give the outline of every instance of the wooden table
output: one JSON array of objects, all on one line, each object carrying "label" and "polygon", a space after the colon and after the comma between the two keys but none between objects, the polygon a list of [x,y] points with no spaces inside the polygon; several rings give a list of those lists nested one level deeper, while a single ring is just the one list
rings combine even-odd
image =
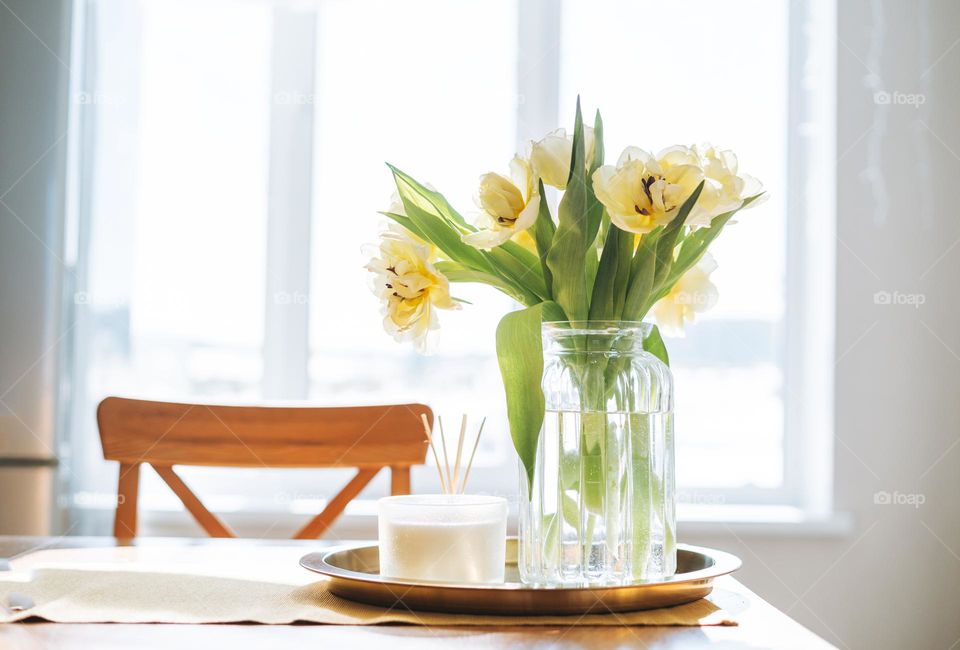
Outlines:
[{"label": "wooden table", "polygon": [[[51,647],[80,650],[132,647],[147,649],[230,648],[234,650],[249,648],[387,648],[391,650],[443,648],[461,650],[472,648],[584,648],[597,649],[630,647],[668,649],[702,648],[713,645],[724,648],[834,648],[756,595],[728,575],[716,581],[717,604],[736,616],[741,625],[734,627],[428,627],[394,625],[384,626],[286,625],[275,626],[244,624],[180,625],[82,624],[26,623],[0,626],[0,648],[30,649]],[[115,538],[85,537],[45,538],[0,536],[0,557],[13,557],[45,548],[112,547],[119,545]],[[199,545],[301,545],[310,550],[334,544],[326,541],[171,539],[141,538],[132,543],[139,546],[162,545],[194,546]]]}]

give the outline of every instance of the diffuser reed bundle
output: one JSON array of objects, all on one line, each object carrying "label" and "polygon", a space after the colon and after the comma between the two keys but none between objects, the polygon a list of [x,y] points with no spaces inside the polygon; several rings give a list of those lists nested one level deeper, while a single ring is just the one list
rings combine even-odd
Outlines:
[{"label": "diffuser reed bundle", "polygon": [[426,436],[434,457],[440,480],[441,488],[444,494],[463,494],[468,480],[475,454],[477,450],[485,422],[485,417],[481,422],[475,437],[473,447],[464,471],[461,478],[461,464],[467,427],[467,415],[463,413],[453,469],[451,470],[442,420],[438,415],[438,422],[443,459],[443,464],[441,464],[432,433],[425,414],[421,414],[421,419]]}]

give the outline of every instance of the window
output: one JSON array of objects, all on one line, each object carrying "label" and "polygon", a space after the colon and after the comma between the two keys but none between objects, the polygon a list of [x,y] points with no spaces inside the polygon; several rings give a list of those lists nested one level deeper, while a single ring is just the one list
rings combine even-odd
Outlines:
[{"label": "window", "polygon": [[[494,350],[494,328],[511,301],[488,288],[463,285],[456,293],[474,304],[444,315],[439,354],[424,358],[383,333],[376,297],[369,293],[363,245],[374,243],[392,188],[386,160],[441,189],[460,208],[469,213],[477,176],[505,164],[525,140],[571,122],[574,97],[604,112],[609,159],[629,143],[653,148],[709,139],[738,151],[743,169],[763,179],[772,199],[726,232],[715,248],[721,304],[670,346],[677,382],[678,472],[681,494],[696,503],[808,503],[799,488],[813,458],[824,459],[825,445],[811,454],[811,415],[797,403],[823,403],[830,389],[807,389],[823,367],[800,354],[806,336],[821,335],[830,310],[812,299],[804,235],[805,192],[821,180],[810,172],[828,154],[831,131],[819,108],[830,101],[827,62],[811,55],[829,27],[812,2],[741,0],[723,5],[697,0],[672,3],[569,0],[559,3],[506,0],[320,0],[310,3],[209,0],[86,0],[77,6],[74,87],[74,232],[68,253],[79,278],[68,294],[77,324],[72,331],[71,384],[64,415],[74,507],[85,513],[78,531],[101,531],[115,485],[113,472],[103,472],[94,419],[95,404],[107,394],[229,403],[281,399],[340,405],[424,400],[451,421],[464,411],[488,421],[472,480],[485,491],[513,494],[517,480]],[[184,475],[216,510],[313,510],[350,472],[192,469]],[[173,496],[148,473],[143,491],[147,509],[175,508]],[[414,471],[416,489],[435,487],[435,472],[427,466]],[[383,477],[366,494],[384,493]]]}]

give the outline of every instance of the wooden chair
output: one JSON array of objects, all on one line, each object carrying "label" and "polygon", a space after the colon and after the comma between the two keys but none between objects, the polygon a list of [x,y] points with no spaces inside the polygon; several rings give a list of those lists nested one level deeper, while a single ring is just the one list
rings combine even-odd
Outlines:
[{"label": "wooden chair", "polygon": [[113,535],[119,538],[133,538],[137,530],[137,504],[140,466],[146,462],[165,481],[205,531],[212,537],[236,537],[223,521],[207,509],[174,471],[173,465],[291,468],[318,467],[357,467],[357,473],[324,509],[295,534],[294,539],[318,538],[383,467],[390,467],[392,495],[410,493],[410,466],[424,463],[427,445],[420,417],[424,413],[432,426],[432,409],[422,404],[338,408],[248,407],[171,403],[108,397],[98,406],[97,419],[105,459],[120,461],[118,499]]}]

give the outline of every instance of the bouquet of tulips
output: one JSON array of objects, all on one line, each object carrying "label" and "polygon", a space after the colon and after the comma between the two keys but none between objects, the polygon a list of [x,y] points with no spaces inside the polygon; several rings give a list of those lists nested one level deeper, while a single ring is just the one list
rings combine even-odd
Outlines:
[{"label": "bouquet of tulips", "polygon": [[[642,321],[651,311],[662,328],[676,331],[716,301],[716,290],[708,279],[715,265],[707,250],[736,212],[753,204],[762,196],[759,182],[739,174],[734,153],[709,146],[673,146],[655,156],[633,146],[624,150],[614,166],[605,164],[602,121],[598,111],[592,128],[584,126],[578,99],[572,137],[560,129],[531,144],[529,154],[511,159],[508,175],[493,172],[481,175],[477,201],[480,211],[471,224],[439,193],[391,165],[399,197],[384,215],[392,220],[368,269],[375,274],[374,289],[383,302],[385,328],[399,340],[411,340],[424,352],[438,324],[437,310],[458,309],[461,303],[450,294],[450,282],[484,283],[502,291],[524,307],[503,316],[496,333],[497,352],[505,389],[511,437],[530,478],[543,416],[541,323],[545,321]],[[643,343],[646,350],[668,363],[666,348],[656,325]],[[561,196],[552,208],[545,187],[555,188]]]}]

